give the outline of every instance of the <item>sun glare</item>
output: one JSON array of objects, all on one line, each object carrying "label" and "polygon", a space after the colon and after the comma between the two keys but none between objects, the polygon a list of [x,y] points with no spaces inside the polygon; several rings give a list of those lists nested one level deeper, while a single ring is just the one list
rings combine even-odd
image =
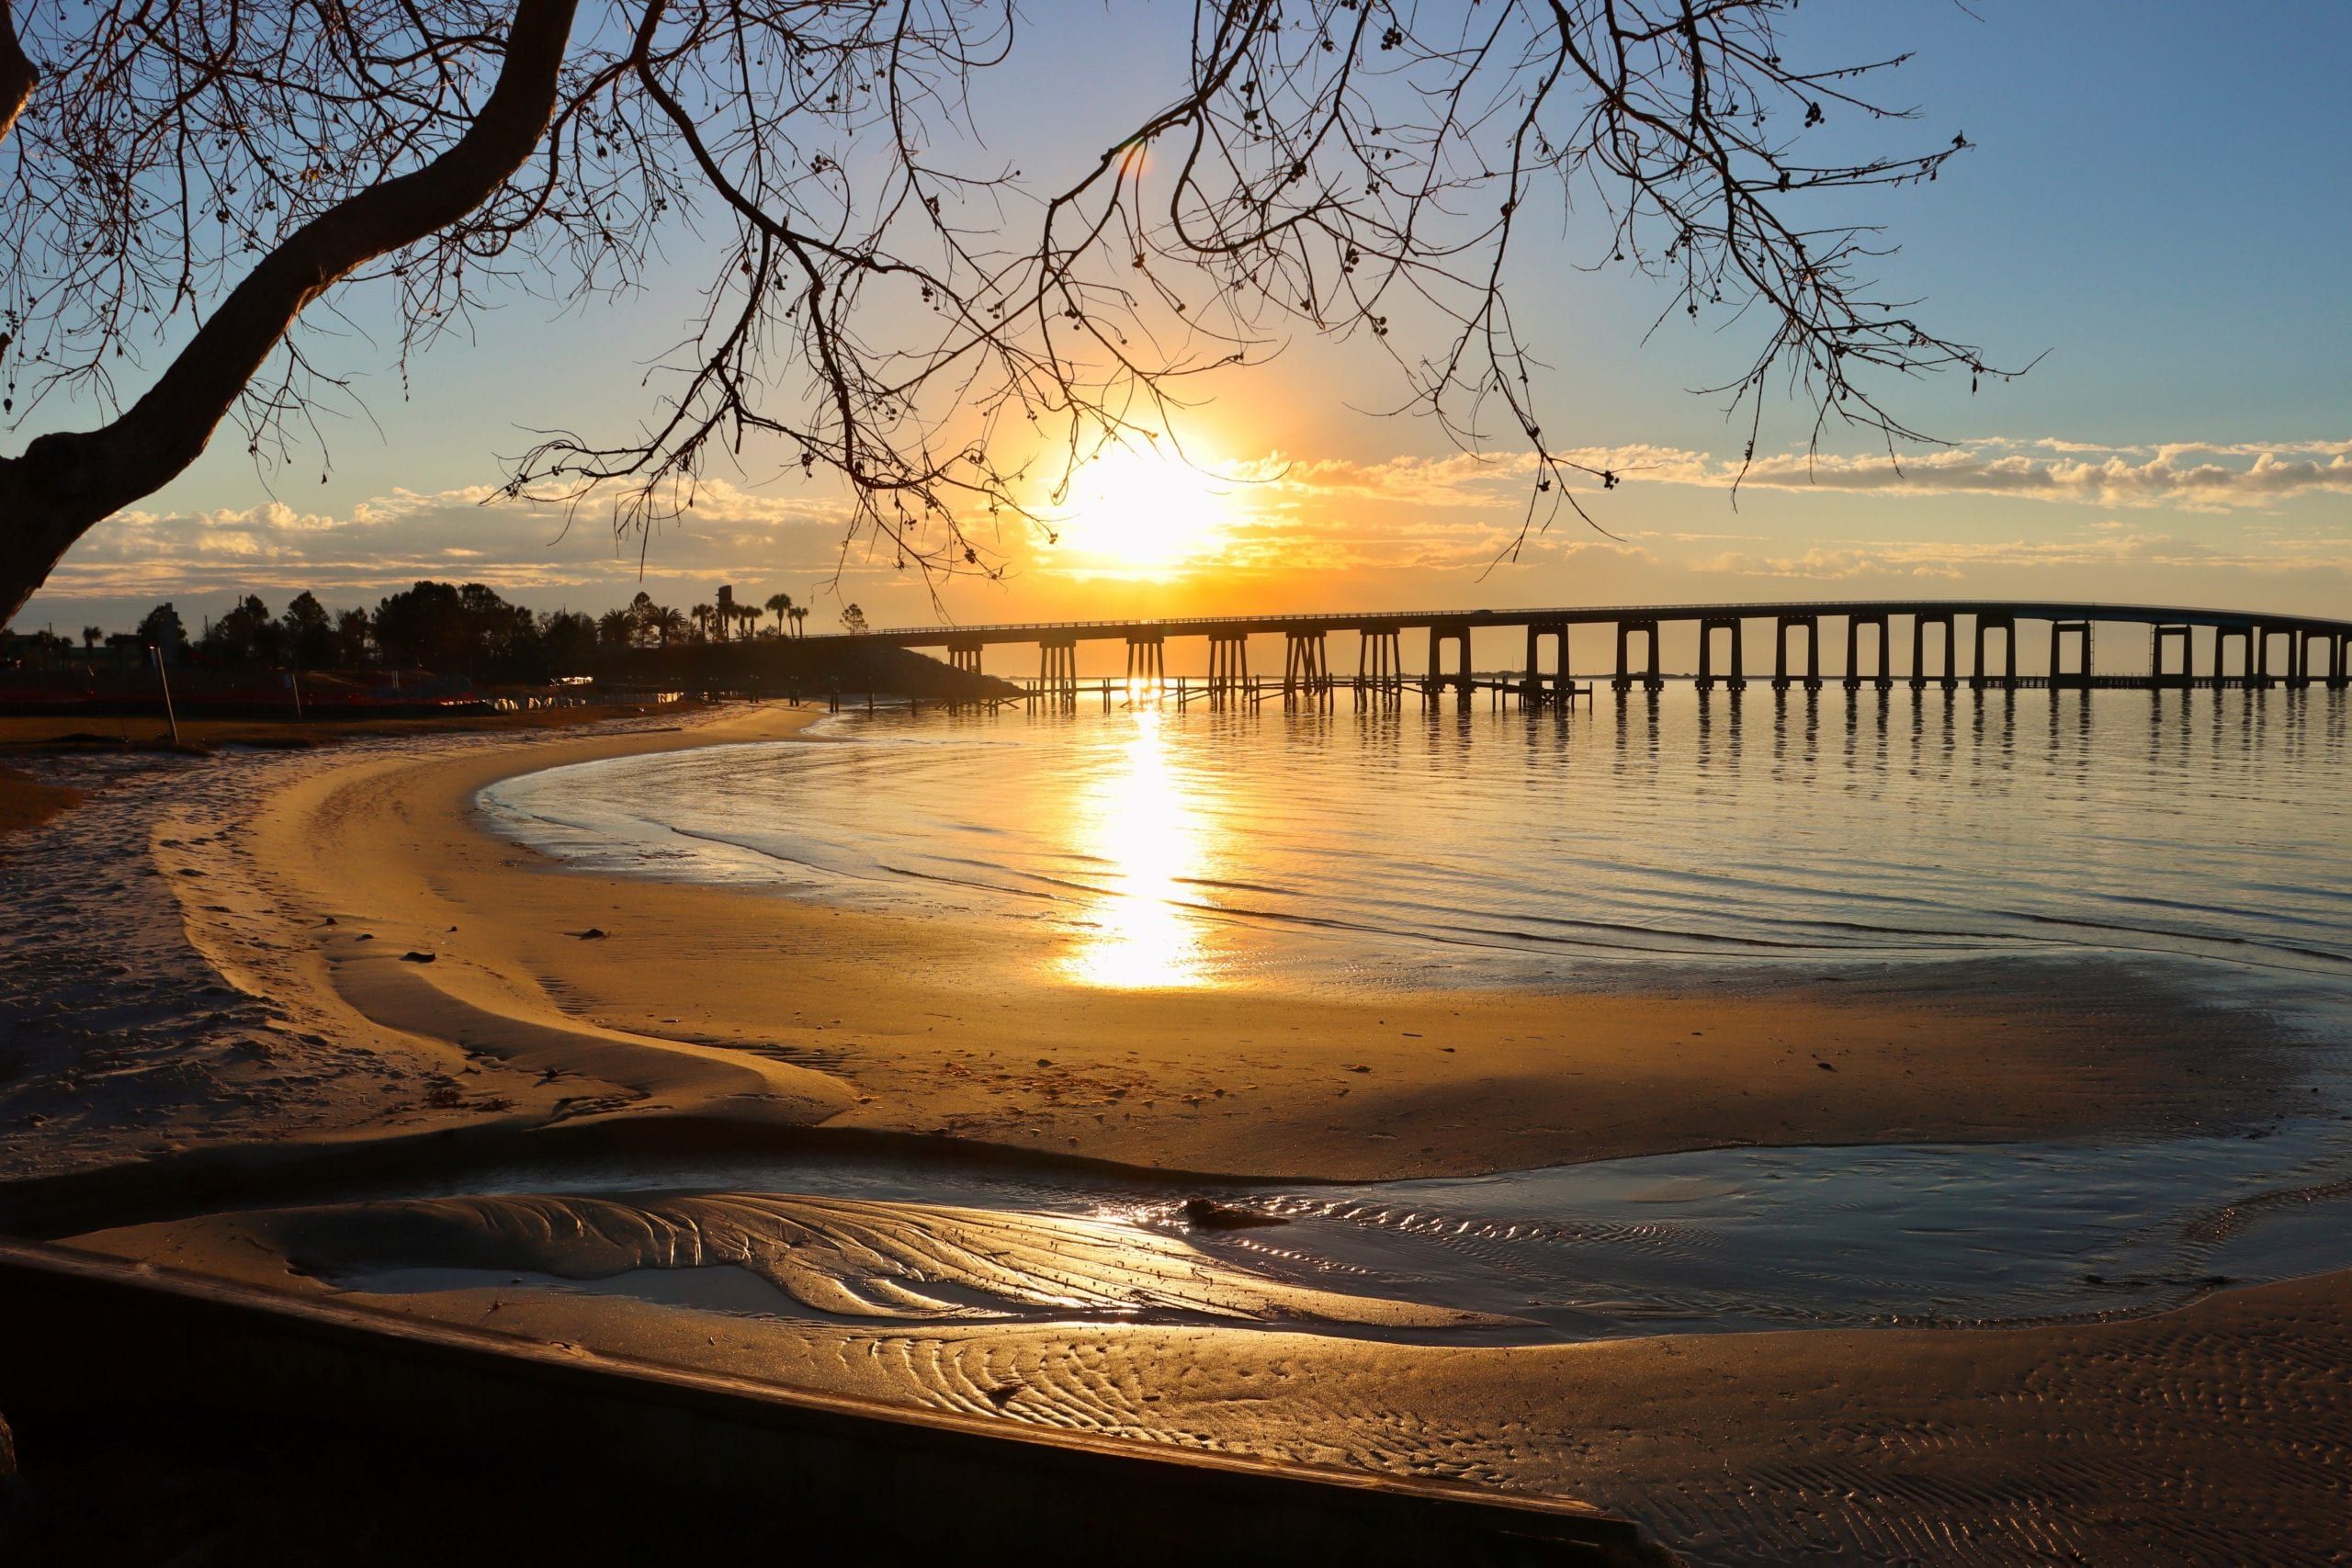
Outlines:
[{"label": "sun glare", "polygon": [[1057,538],[1057,558],[1069,567],[1150,576],[1170,575],[1216,554],[1222,542],[1230,487],[1216,479],[1197,452],[1190,461],[1149,448],[1112,447],[1087,462],[1072,479],[1069,501],[1050,520]]},{"label": "sun glare", "polygon": [[1207,844],[1198,813],[1188,802],[1171,762],[1158,708],[1135,712],[1120,766],[1092,780],[1073,802],[1073,829],[1088,859],[1109,869],[1088,912],[1090,925],[1062,963],[1065,973],[1083,984],[1110,988],[1182,988],[1209,982],[1200,915],[1192,907],[1189,881],[1206,874]]}]

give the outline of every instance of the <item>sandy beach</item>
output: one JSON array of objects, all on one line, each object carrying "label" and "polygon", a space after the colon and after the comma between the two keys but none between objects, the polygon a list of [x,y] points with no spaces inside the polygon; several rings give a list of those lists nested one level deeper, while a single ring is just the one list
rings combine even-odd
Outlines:
[{"label": "sandy beach", "polygon": [[[150,926],[117,939],[105,961],[215,991],[209,1006],[131,1023],[94,1067],[88,1033],[27,1032],[0,1077],[6,1173],[38,1210],[77,1190],[113,1223],[38,1224],[86,1248],[313,1293],[333,1288],[319,1237],[396,1233],[412,1220],[300,1205],[209,1216],[186,1174],[225,1160],[247,1173],[338,1157],[349,1170],[451,1137],[477,1153],[594,1138],[605,1148],[877,1141],[1150,1171],[1314,1181],[1478,1173],[1723,1145],[1979,1142],[2254,1126],[2294,1087],[2282,1036],[2257,1015],[2168,991],[2158,977],[2097,964],[1986,966],[1965,983],[1890,968],[1806,978],[1702,977],[1645,992],[1115,992],[1063,986],[972,926],[831,908],[755,892],[614,878],[566,869],[486,829],[476,795],[515,773],[653,750],[798,736],[813,710],[742,706],[577,732],[373,740],[332,752],[225,758],[163,805],[129,772],[6,844],[11,856],[118,856],[7,950],[22,976],[36,946],[141,909]],[[2224,1561],[2254,1531],[2285,1562],[2337,1562],[2352,1404],[2344,1378],[2346,1283],[2337,1276],[2205,1297],[2154,1318],[2000,1329],[1677,1335],[1577,1345],[1459,1344],[1249,1327],[996,1323],[810,1327],[695,1314],[629,1299],[526,1290],[369,1293],[368,1303],[638,1358],[987,1416],[1566,1495],[1638,1517],[1698,1562]],[[707,1215],[665,1221],[692,1237],[713,1235]]]}]

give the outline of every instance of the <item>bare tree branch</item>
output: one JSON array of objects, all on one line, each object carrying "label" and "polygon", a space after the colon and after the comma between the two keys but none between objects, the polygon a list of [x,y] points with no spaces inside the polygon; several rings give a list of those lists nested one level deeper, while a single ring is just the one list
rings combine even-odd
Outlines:
[{"label": "bare tree branch", "polygon": [[1818,439],[1838,421],[1894,441],[1921,439],[1888,400],[1903,380],[1948,369],[2000,376],[1976,348],[1936,334],[1871,282],[1892,245],[1854,214],[1871,190],[1934,180],[1966,141],[1929,136],[1858,159],[1806,153],[1825,121],[1850,118],[1905,138],[1915,111],[1879,94],[1903,59],[1802,64],[1783,57],[1784,0],[1493,0],[1469,7],[1388,0],[1199,0],[1162,100],[1085,154],[1060,186],[983,164],[973,86],[1012,57],[1021,25],[1011,0],[603,0],[574,17],[571,0],[0,0],[0,76],[23,111],[0,146],[0,418],[61,397],[111,410],[143,350],[169,349],[168,365],[115,423],[0,459],[0,604],[12,613],[74,536],[190,462],[222,417],[237,419],[257,462],[284,462],[342,373],[288,325],[336,284],[387,294],[400,320],[401,363],[516,289],[575,309],[626,297],[662,257],[710,266],[697,317],[648,379],[653,403],[639,429],[597,436],[547,431],[510,466],[504,490],[573,512],[594,506],[640,552],[662,525],[691,510],[713,461],[759,482],[827,475],[850,500],[843,547],[930,576],[1001,570],[1002,529],[1050,528],[1072,472],[1108,445],[1166,440],[1214,375],[1267,359],[1301,333],[1366,343],[1395,367],[1397,400],[1466,450],[1533,456],[1521,541],[1624,476],[1576,462],[1537,409],[1540,362],[1510,304],[1516,280],[1618,266],[1658,282],[1662,320],[1747,326],[1754,349],[1715,389],[1757,434],[1768,402],[1792,397]]}]

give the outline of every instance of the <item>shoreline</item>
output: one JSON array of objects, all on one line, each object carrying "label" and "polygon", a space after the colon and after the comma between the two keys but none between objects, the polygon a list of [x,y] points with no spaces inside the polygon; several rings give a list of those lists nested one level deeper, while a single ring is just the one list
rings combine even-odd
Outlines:
[{"label": "shoreline", "polygon": [[[1736,1145],[1974,1141],[2168,1131],[2270,1110],[2292,1070],[2255,1014],[2192,1004],[2125,964],[1956,965],[1972,983],[1921,996],[1916,973],[1831,984],[1764,980],[1731,972],[1719,992],[1393,991],[1361,998],[1255,991],[1092,991],[1040,979],[990,934],[958,922],[839,909],[753,890],[624,878],[574,869],[495,833],[473,798],[498,779],[604,757],[797,734],[818,716],[806,710],[722,711],[671,735],[624,734],[325,769],[281,793],[256,813],[250,859],[277,903],[300,977],[353,1021],[467,1052],[483,1082],[469,1098],[546,1104],[549,1115],[690,1111],[1013,1145],[1132,1166],[1312,1180],[1464,1174]],[[196,945],[229,972],[245,952],[247,910],[220,915],[170,877]],[[517,1094],[513,1069],[584,1079],[568,1098]]]}]

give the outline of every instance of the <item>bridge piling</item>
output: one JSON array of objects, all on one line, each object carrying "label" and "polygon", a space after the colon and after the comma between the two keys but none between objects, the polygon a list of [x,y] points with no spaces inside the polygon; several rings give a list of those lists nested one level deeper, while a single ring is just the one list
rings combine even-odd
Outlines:
[{"label": "bridge piling", "polygon": [[[2093,684],[2093,623],[2086,620],[2054,620],[2051,622],[2049,682],[2052,690],[2074,688],[2088,691]],[[2070,637],[2075,639],[2079,651],[2079,668],[2070,673],[2065,670],[2064,660],[2065,647]]]},{"label": "bridge piling", "polygon": [[1926,669],[1927,628],[1931,625],[1939,626],[1942,634],[1941,665],[1937,682],[1946,692],[1954,689],[1958,683],[1954,616],[1951,611],[1921,611],[1914,615],[1910,684],[1914,691],[1923,690],[1929,682]]},{"label": "bridge piling", "polygon": [[1736,616],[1711,616],[1701,620],[1697,685],[1702,692],[1713,691],[1715,682],[1713,660],[1714,633],[1719,630],[1728,631],[1729,638],[1729,674],[1726,683],[1729,690],[1736,692],[1745,689],[1742,645],[1742,620]]},{"label": "bridge piling", "polygon": [[[1573,692],[1569,653],[1569,628],[1565,622],[1530,622],[1526,631],[1526,651],[1521,694],[1522,705],[1551,700],[1563,700]],[[1556,656],[1552,672],[1547,678],[1544,667],[1544,646],[1546,641],[1555,641]]]},{"label": "bridge piling", "polygon": [[1973,638],[1974,642],[1972,683],[1976,690],[1984,690],[1996,684],[1996,681],[1987,671],[1987,633],[1999,632],[2002,640],[2003,672],[1997,679],[1998,687],[2013,693],[2018,687],[2017,654],[2018,640],[2014,615],[1980,612],[1974,617]]},{"label": "bridge piling", "polygon": [[1775,672],[1772,683],[1774,691],[1788,691],[1792,682],[1788,654],[1789,634],[1793,630],[1803,630],[1805,643],[1805,673],[1802,680],[1803,686],[1809,691],[1819,690],[1822,684],[1819,659],[1818,617],[1811,615],[1783,615],[1776,617]]},{"label": "bridge piling", "polygon": [[1327,634],[1322,628],[1287,633],[1283,694],[1286,705],[1304,696],[1320,702],[1329,695],[1329,672]]},{"label": "bridge piling", "polygon": [[[2217,688],[2233,684],[2253,688],[2257,682],[2258,641],[2255,626],[2249,625],[2223,626],[2216,628],[2213,648],[2212,678]],[[2239,674],[2233,679],[2227,670],[2227,650],[2233,641],[2240,646]]]},{"label": "bridge piling", "polygon": [[[2155,689],[2188,689],[2194,682],[2193,643],[2190,627],[2184,625],[2160,623],[2151,626],[2150,681]],[[2177,672],[2166,673],[2166,648],[2177,639],[2180,648],[2179,668]]]},{"label": "bridge piling", "polygon": [[1048,699],[1067,704],[1074,703],[1077,695],[1077,678],[1074,639],[1062,638],[1040,641],[1040,689]]},{"label": "bridge piling", "polygon": [[1164,656],[1164,637],[1159,634],[1131,634],[1126,640],[1126,681],[1131,701],[1138,694],[1157,695],[1167,684]]},{"label": "bridge piling", "polygon": [[[1430,629],[1430,659],[1425,688],[1432,696],[1451,684],[1466,698],[1471,691],[1474,673],[1470,627],[1464,623],[1433,623]],[[1458,672],[1447,675],[1444,649],[1450,644],[1459,647]]]},{"label": "bridge piling", "polygon": [[1651,619],[1621,619],[1616,626],[1617,667],[1611,688],[1621,694],[1631,690],[1636,680],[1629,662],[1629,637],[1637,632],[1646,638],[1646,671],[1637,679],[1645,691],[1655,692],[1660,690],[1664,682],[1661,675],[1658,622]]},{"label": "bridge piling", "polygon": [[1860,631],[1866,626],[1874,631],[1874,652],[1875,674],[1872,682],[1880,691],[1891,690],[1893,683],[1890,659],[1889,615],[1883,612],[1857,612],[1847,616],[1847,638],[1844,685],[1849,691],[1857,690],[1863,684],[1860,660]]},{"label": "bridge piling", "polygon": [[1366,626],[1359,629],[1359,667],[1355,692],[1360,705],[1367,701],[1376,701],[1385,705],[1401,702],[1402,686],[1400,634],[1395,629]]},{"label": "bridge piling", "polygon": [[1213,706],[1218,706],[1246,690],[1249,679],[1246,635],[1211,635],[1209,641],[1209,697]]}]

